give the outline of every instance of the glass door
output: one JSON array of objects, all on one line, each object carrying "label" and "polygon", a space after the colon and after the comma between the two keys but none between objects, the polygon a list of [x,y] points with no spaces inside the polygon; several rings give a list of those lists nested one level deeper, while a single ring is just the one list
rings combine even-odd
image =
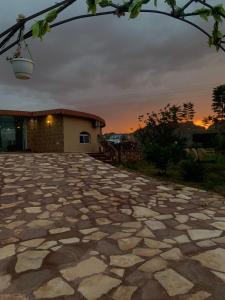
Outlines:
[{"label": "glass door", "polygon": [[0,116],[0,151],[5,152],[23,151],[24,149],[23,134],[24,122],[23,118],[18,117],[6,116]]}]

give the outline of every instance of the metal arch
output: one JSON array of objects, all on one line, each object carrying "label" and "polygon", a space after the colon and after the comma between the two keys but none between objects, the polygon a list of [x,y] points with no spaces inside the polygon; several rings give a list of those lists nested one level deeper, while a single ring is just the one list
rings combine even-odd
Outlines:
[{"label": "metal arch", "polygon": [[[12,43],[5,47],[5,45],[15,34],[19,29],[25,25],[25,23],[53,9],[57,8],[62,11],[72,4],[78,0],[65,0],[38,12],[30,16],[19,21],[15,24],[0,34],[0,39],[4,37],[4,38],[0,43],[0,55],[6,52],[13,47],[18,44],[19,40],[18,38]],[[201,27],[193,22],[184,18],[187,17],[199,15],[198,13],[188,13],[181,16],[177,16],[172,9],[171,13],[155,9],[143,9],[139,12],[144,13],[151,13],[164,15],[181,21],[188,24],[192,26],[201,32],[210,39],[211,35]],[[115,9],[111,11],[102,12],[94,14],[86,14],[80,15],[63,20],[50,25],[50,28],[54,28],[73,21],[85,18],[95,17],[109,15],[117,14],[118,9],[123,9],[123,5],[110,4],[112,5],[109,5]],[[184,12],[185,9],[190,6],[193,2],[197,2],[210,9],[213,9],[213,6],[209,5],[205,0],[190,0],[180,9]],[[28,39],[33,35],[31,30],[24,35],[24,40]],[[225,41],[221,39],[221,43],[219,46],[220,49],[225,52],[225,48],[221,45],[225,43]],[[129,2],[130,4],[135,0],[130,0]],[[225,15],[220,15],[224,18],[225,18]],[[122,12],[127,12],[127,9]]]}]

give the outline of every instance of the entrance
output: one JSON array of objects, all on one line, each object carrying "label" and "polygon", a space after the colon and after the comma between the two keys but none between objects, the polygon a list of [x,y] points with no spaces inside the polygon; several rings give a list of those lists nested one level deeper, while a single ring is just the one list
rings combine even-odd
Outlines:
[{"label": "entrance", "polygon": [[23,151],[25,148],[25,124],[24,119],[20,117],[6,116],[0,116],[0,151],[2,152],[6,152]]}]

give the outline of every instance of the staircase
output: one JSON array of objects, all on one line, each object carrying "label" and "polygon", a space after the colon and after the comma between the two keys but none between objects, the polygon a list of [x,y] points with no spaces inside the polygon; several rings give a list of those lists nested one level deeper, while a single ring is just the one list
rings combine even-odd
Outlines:
[{"label": "staircase", "polygon": [[89,157],[90,155],[91,157],[96,159],[105,163],[112,164],[113,162],[113,160],[107,157],[106,154],[102,153],[88,153]]}]

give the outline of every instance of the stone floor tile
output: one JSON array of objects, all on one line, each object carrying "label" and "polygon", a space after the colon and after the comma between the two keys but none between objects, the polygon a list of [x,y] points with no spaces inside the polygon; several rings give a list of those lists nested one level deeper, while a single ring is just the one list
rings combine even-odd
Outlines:
[{"label": "stone floor tile", "polygon": [[158,280],[160,284],[164,287],[168,294],[168,295],[172,297],[173,296],[185,294],[190,291],[193,287],[195,285],[188,280],[172,269],[166,269],[166,270],[155,273],[154,277]]},{"label": "stone floor tile", "polygon": [[187,231],[190,237],[193,241],[198,240],[208,239],[213,238],[219,237],[222,233],[222,231],[220,230],[215,230],[199,229],[192,229]]},{"label": "stone floor tile", "polygon": [[20,273],[29,270],[39,269],[41,266],[44,259],[49,253],[50,252],[46,250],[40,251],[34,250],[31,250],[24,252],[17,255],[17,262],[15,268],[16,273]]},{"label": "stone floor tile", "polygon": [[100,274],[96,274],[98,275],[94,275],[82,280],[78,288],[78,291],[88,300],[94,300],[98,299],[102,296],[109,292],[111,290],[121,284],[121,280],[116,279],[106,275]]},{"label": "stone floor tile", "polygon": [[81,278],[89,276],[95,274],[99,273],[104,272],[107,267],[107,265],[101,260],[95,257],[92,257],[88,259],[83,261],[82,261],[75,266],[72,266],[65,269],[60,270],[60,272],[64,278],[68,281],[72,281],[76,279],[77,278]]},{"label": "stone floor tile", "polygon": [[140,243],[141,239],[142,238],[133,237],[129,237],[127,238],[119,239],[118,241],[118,245],[120,249],[124,251],[132,249],[138,245]]},{"label": "stone floor tile", "polygon": [[66,282],[62,279],[62,278],[58,277],[49,281],[34,292],[34,296],[38,299],[54,298],[64,296],[73,295],[74,293],[74,289]]},{"label": "stone floor tile", "polygon": [[147,261],[138,268],[138,270],[143,271],[141,272],[153,273],[160,270],[165,269],[167,267],[167,263],[166,260],[165,260],[158,256],[158,257],[153,258]]},{"label": "stone floor tile", "polygon": [[144,259],[143,259],[138,256],[131,254],[128,254],[124,255],[118,255],[110,256],[110,265],[124,268],[128,268],[132,266],[136,265],[136,264],[144,261]]},{"label": "stone floor tile", "polygon": [[137,289],[137,287],[135,286],[125,286],[121,285],[121,286],[117,288],[117,289],[113,294],[112,298],[115,300],[131,300],[131,298],[134,293]]},{"label": "stone floor tile", "polygon": [[205,266],[213,270],[224,272],[225,272],[225,249],[220,248],[216,248],[218,249],[209,250],[192,257],[192,259],[197,260],[204,266]]},{"label": "stone floor tile", "polygon": [[0,260],[2,260],[9,257],[13,256],[15,253],[15,245],[13,244],[9,244],[11,245],[8,245],[4,247],[0,248]]}]

